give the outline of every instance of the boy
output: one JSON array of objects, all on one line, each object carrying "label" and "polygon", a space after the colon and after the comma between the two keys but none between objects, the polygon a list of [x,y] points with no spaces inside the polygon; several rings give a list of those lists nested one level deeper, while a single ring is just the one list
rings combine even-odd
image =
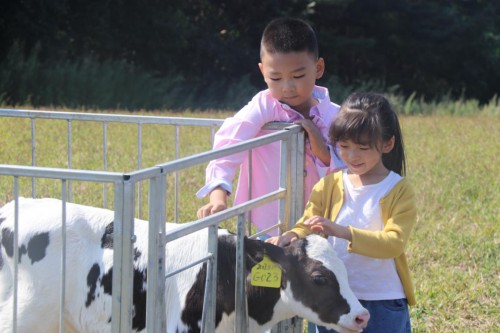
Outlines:
[{"label": "boy", "polygon": [[[323,176],[344,166],[327,143],[329,126],[338,112],[339,106],[330,101],[327,89],[315,85],[316,80],[322,77],[325,69],[324,59],[318,56],[318,46],[315,34],[311,26],[302,20],[291,18],[279,18],[270,22],[264,30],[261,42],[259,68],[269,89],[260,92],[244,107],[232,117],[227,119],[216,134],[214,144],[214,149],[237,143],[269,133],[261,128],[268,122],[278,121],[300,124],[306,132],[304,179],[304,204],[308,200],[314,184]],[[209,194],[210,202],[199,209],[197,213],[199,218],[211,215],[227,208],[227,197],[232,191],[231,184],[239,165],[240,173],[234,204],[248,201],[248,183],[249,171],[248,154],[245,152],[211,161],[206,170],[206,184],[197,194],[200,198]],[[251,192],[254,198],[278,189],[279,183],[280,143],[276,142],[252,150],[252,175],[253,179]],[[259,232],[265,230],[278,222],[278,202],[273,202],[252,210],[250,219]],[[269,237],[277,235],[277,230],[268,232]]]}]

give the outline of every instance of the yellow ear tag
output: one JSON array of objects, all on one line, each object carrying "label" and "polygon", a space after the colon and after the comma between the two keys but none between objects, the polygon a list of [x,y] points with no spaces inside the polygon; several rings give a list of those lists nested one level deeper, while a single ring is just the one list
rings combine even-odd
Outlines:
[{"label": "yellow ear tag", "polygon": [[265,254],[263,260],[253,267],[251,271],[251,285],[256,286],[275,288],[279,288],[281,284],[281,269]]}]

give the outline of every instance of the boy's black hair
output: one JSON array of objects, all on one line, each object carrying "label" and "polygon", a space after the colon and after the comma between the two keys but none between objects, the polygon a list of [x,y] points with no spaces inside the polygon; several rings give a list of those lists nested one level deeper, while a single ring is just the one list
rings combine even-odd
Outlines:
[{"label": "boy's black hair", "polygon": [[393,149],[388,153],[382,154],[382,162],[386,168],[395,172],[402,176],[406,173],[406,165],[403,140],[399,122],[397,115],[388,101],[383,95],[374,93],[353,93],[343,102],[340,112],[330,127],[329,132],[329,136],[333,146],[344,140],[350,140],[355,143],[378,148],[381,143],[389,140],[394,136],[395,141]]},{"label": "boy's black hair", "polygon": [[275,53],[285,53],[306,51],[311,54],[317,59],[319,54],[318,49],[318,44],[315,32],[308,23],[300,19],[294,18],[284,17],[272,20],[266,27],[262,35],[260,55],[262,60],[262,58],[264,51],[272,54]]}]

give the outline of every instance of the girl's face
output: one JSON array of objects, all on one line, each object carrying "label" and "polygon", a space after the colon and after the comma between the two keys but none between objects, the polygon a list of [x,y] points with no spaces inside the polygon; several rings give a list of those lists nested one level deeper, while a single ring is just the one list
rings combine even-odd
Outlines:
[{"label": "girl's face", "polygon": [[303,115],[307,116],[311,107],[317,103],[312,96],[312,92],[314,88],[316,80],[320,78],[324,72],[324,60],[320,57],[316,62],[311,54],[305,51],[301,52],[281,53],[268,53],[264,51],[259,67],[272,96],[281,102],[286,104]]},{"label": "girl's face", "polygon": [[339,155],[346,164],[350,172],[359,176],[384,175],[388,172],[387,168],[383,165],[382,158],[382,154],[390,152],[394,145],[394,137],[389,140],[388,142],[383,142],[379,147],[362,143],[356,143],[351,140],[343,140],[339,141],[338,146]]}]

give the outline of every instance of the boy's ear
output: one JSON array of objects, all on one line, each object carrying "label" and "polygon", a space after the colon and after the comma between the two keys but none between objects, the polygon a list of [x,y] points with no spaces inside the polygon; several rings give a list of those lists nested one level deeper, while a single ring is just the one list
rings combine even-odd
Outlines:
[{"label": "boy's ear", "polygon": [[382,149],[382,153],[388,153],[394,148],[395,142],[395,138],[393,135],[388,141],[384,142]]},{"label": "boy's ear", "polygon": [[323,75],[325,70],[325,63],[323,58],[321,56],[316,62],[316,79],[320,79]]},{"label": "boy's ear", "polygon": [[262,75],[264,76],[263,68],[263,64],[262,63],[258,63],[258,66],[260,70]]}]

